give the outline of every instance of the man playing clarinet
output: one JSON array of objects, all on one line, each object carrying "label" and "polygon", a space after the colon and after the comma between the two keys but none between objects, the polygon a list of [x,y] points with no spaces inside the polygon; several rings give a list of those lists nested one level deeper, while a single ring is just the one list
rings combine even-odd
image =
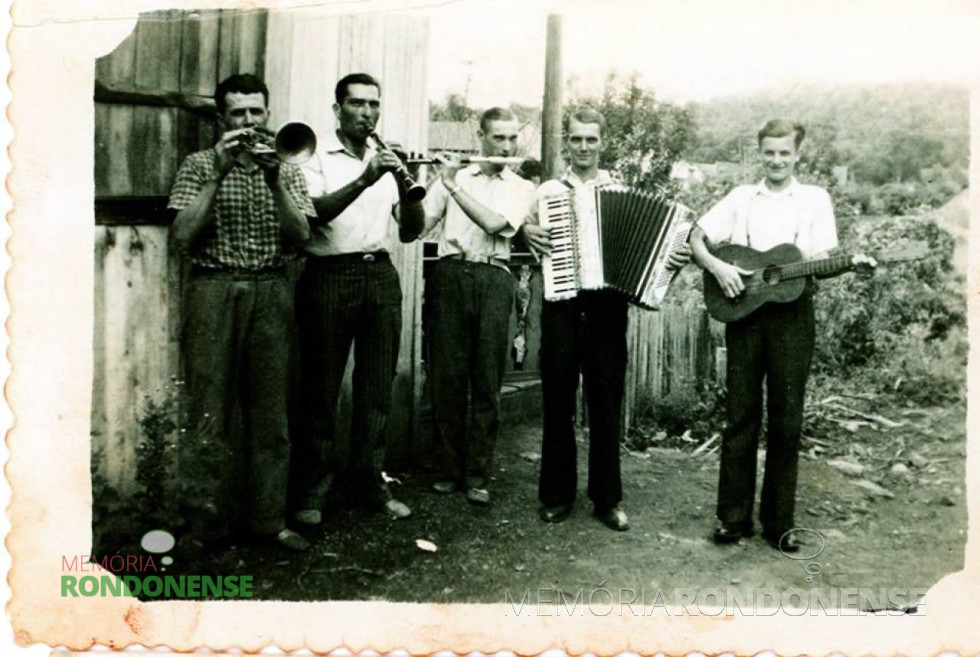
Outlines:
[{"label": "man playing clarinet", "polygon": [[336,85],[334,111],[339,127],[303,168],[317,214],[310,241],[306,245],[307,265],[297,287],[297,315],[302,357],[302,382],[306,428],[300,432],[299,474],[300,500],[297,521],[317,525],[334,477],[332,458],[337,406],[346,365],[353,345],[354,361],[352,400],[350,490],[369,506],[397,519],[410,516],[410,509],[391,495],[383,471],[387,427],[401,331],[401,292],[399,276],[390,259],[389,225],[393,216],[399,223],[401,240],[410,241],[420,233],[424,219],[421,203],[407,201],[405,184],[390,174],[402,166],[396,154],[385,148],[373,149],[368,142],[379,120],[381,105],[381,83],[363,72],[344,76]]}]

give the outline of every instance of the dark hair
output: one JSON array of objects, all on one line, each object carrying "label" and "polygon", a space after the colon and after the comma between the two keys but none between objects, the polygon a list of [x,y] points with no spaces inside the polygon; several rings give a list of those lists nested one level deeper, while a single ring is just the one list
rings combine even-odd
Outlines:
[{"label": "dark hair", "polygon": [[377,79],[366,73],[353,73],[345,76],[338,81],[335,87],[335,100],[338,105],[342,105],[349,93],[349,86],[353,84],[359,84],[377,87],[379,96],[381,95],[381,86]]},{"label": "dark hair", "polygon": [[263,80],[253,74],[247,73],[233,75],[220,82],[215,89],[214,98],[219,115],[223,116],[227,107],[226,98],[227,94],[232,93],[251,94],[262,93],[266,107],[268,107],[269,91]]},{"label": "dark hair", "polygon": [[765,124],[758,134],[758,142],[760,146],[764,138],[769,137],[782,138],[790,135],[794,136],[795,147],[799,148],[804,139],[806,132],[804,127],[799,123],[783,119],[772,119]]},{"label": "dark hair", "polygon": [[506,108],[498,107],[493,107],[482,113],[479,123],[480,128],[484,133],[488,131],[491,123],[499,120],[512,121],[516,121],[517,118],[513,111]]},{"label": "dark hair", "polygon": [[600,136],[604,135],[606,127],[606,121],[604,115],[596,109],[588,106],[584,106],[566,113],[563,118],[563,132],[567,135],[570,129],[570,125],[572,121],[585,124],[599,124]]},{"label": "dark hair", "polygon": [[542,169],[541,163],[537,159],[531,158],[527,158],[522,163],[517,170],[517,174],[524,179],[531,180],[536,177],[540,177]]}]

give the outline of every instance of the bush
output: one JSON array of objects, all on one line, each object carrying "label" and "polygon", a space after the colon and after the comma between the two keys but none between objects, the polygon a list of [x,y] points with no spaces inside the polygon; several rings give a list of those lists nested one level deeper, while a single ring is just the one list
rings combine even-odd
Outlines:
[{"label": "bush", "polygon": [[725,416],[725,391],[723,386],[703,385],[695,389],[687,388],[658,397],[647,392],[639,394],[633,412],[632,423],[625,441],[631,450],[641,451],[651,446],[667,447],[684,445],[678,438],[689,431],[689,437],[700,443],[723,429]]},{"label": "bush", "polygon": [[951,237],[928,219],[905,217],[842,223],[841,246],[845,252],[874,252],[883,247],[892,248],[918,242],[927,248],[927,256],[913,262],[881,266],[873,275],[866,277],[847,275],[822,282],[816,300],[817,322],[819,334],[813,368],[815,372],[847,378],[861,378],[865,373],[879,390],[915,395],[922,393],[934,403],[960,398],[965,372],[965,302],[962,278],[953,272],[950,264],[954,243]]}]

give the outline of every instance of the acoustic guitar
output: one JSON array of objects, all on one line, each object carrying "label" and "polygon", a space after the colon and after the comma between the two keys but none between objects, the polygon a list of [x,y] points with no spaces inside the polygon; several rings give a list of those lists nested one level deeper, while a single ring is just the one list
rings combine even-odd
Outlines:
[{"label": "acoustic guitar", "polygon": [[[709,315],[718,321],[729,323],[746,317],[763,305],[770,302],[785,303],[798,299],[804,290],[807,276],[818,275],[824,277],[838,275],[852,269],[853,255],[847,254],[816,260],[804,261],[798,248],[792,244],[780,244],[764,253],[743,245],[725,244],[713,249],[713,254],[722,260],[753,273],[743,277],[745,290],[735,298],[726,297],[713,274],[705,269],[703,276],[705,301]],[[924,257],[927,251],[923,244],[899,250],[872,254],[878,264],[912,260]]]}]

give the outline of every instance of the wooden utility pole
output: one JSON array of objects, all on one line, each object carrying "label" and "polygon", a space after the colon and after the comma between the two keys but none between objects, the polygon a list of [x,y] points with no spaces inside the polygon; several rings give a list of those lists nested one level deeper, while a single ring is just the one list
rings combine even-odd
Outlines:
[{"label": "wooden utility pole", "polygon": [[560,14],[550,14],[547,20],[547,30],[545,76],[542,117],[542,181],[559,177],[563,168],[561,158],[561,141],[562,99],[563,76],[562,75],[561,18]]}]

